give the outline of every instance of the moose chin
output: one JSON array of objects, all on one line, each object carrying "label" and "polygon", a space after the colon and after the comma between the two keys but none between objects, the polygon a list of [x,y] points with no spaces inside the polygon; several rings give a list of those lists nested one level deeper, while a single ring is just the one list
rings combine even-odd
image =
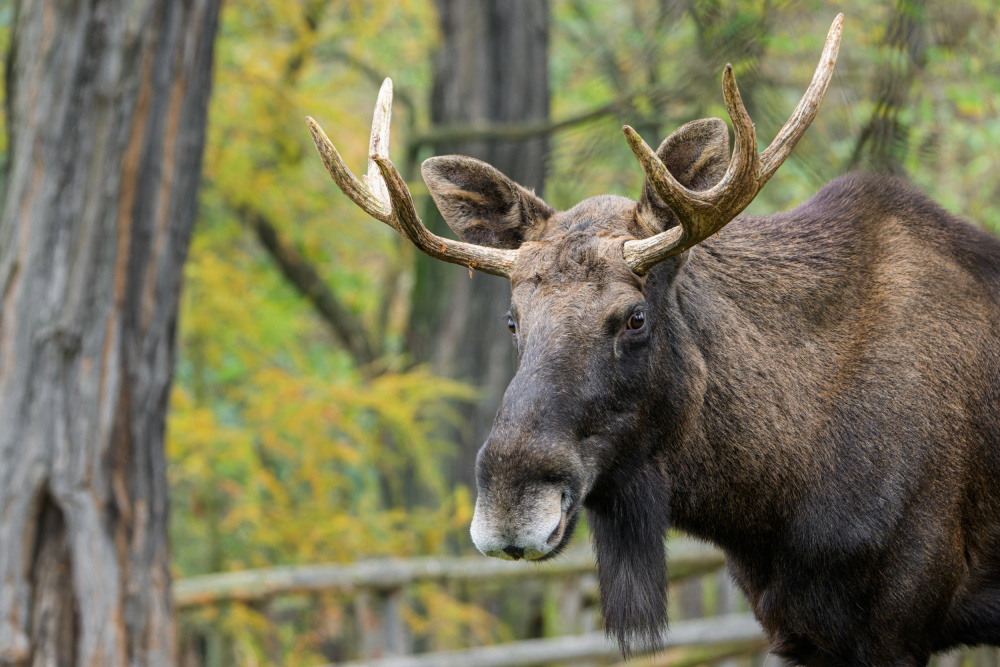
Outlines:
[{"label": "moose chin", "polygon": [[564,548],[583,509],[592,529],[605,625],[626,652],[654,645],[666,624],[665,532],[672,526],[719,545],[778,655],[804,665],[926,665],[932,653],[961,644],[1000,644],[1000,242],[945,211],[910,185],[896,178],[861,174],[841,176],[793,211],[766,217],[739,216],[793,149],[815,116],[834,69],[843,22],[835,19],[812,83],[773,143],[758,155],[754,126],[742,104],[731,66],[723,72],[723,93],[736,139],[730,156],[727,124],[719,119],[696,120],[677,129],[654,151],[627,125],[623,132],[646,176],[639,202],[601,195],[560,212],[486,163],[462,156],[432,157],[421,166],[424,179],[443,216],[462,241],[435,237],[420,221],[404,181],[387,157],[391,82],[384,83],[375,114],[369,172],[363,183],[351,174],[319,126],[308,120],[315,143],[335,182],[366,212],[396,229],[429,256],[510,279],[511,301],[507,322],[520,361],[477,462],[479,492],[471,533],[476,546],[489,557],[536,560],[551,558]]}]

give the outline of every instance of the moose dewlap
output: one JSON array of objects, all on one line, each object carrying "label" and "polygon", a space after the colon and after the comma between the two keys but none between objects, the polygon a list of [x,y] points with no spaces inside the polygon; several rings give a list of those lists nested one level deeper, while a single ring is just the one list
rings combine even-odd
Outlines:
[{"label": "moose dewlap", "polygon": [[809,90],[771,145],[761,155],[730,66],[723,74],[723,91],[736,140],[730,157],[727,125],[720,119],[697,120],[676,130],[654,151],[628,126],[623,131],[646,176],[640,201],[601,195],[559,212],[484,162],[456,155],[426,160],[421,171],[436,204],[461,241],[436,237],[421,224],[404,181],[387,157],[391,84],[384,83],[375,114],[369,171],[364,184],[352,175],[320,128],[309,118],[310,131],[333,179],[366,212],[396,229],[430,256],[511,279],[508,323],[520,362],[477,463],[479,492],[471,535],[482,552],[502,558],[548,559],[563,550],[584,507],[592,528],[606,628],[627,651],[655,642],[666,623],[665,531],[672,526],[719,545],[779,656],[806,665],[925,665],[932,653],[959,644],[1000,643],[1000,241],[955,218],[900,179],[859,174],[840,177],[793,211],[769,217],[737,217],[779,167],[815,116],[837,59],[843,16],[836,17]]}]

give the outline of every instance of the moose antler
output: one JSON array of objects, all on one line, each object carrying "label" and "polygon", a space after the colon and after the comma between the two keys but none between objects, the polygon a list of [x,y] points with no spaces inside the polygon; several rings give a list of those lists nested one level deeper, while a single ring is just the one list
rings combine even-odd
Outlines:
[{"label": "moose antler", "polygon": [[407,238],[420,250],[434,258],[503,277],[508,277],[518,254],[517,250],[490,248],[440,237],[430,232],[423,224],[415,210],[411,195],[405,181],[388,158],[392,93],[392,81],[387,77],[381,87],[376,105],[372,127],[369,154],[368,173],[362,182],[347,167],[332,143],[317,123],[310,116],[305,119],[317,149],[329,173],[340,189],[366,213],[390,226]]},{"label": "moose antler", "polygon": [[753,124],[743,105],[731,66],[727,63],[723,76],[723,90],[728,114],[732,120],[735,137],[735,145],[728,169],[721,181],[706,191],[692,191],[677,182],[657,155],[630,126],[624,126],[623,131],[650,184],[679,219],[680,225],[646,239],[625,242],[622,255],[636,274],[643,275],[659,262],[685,251],[718,231],[739,214],[751,202],[790,153],[815,117],[828,85],[837,59],[844,20],[843,14],[839,14],[831,26],[821,58],[809,87],[790,117],[769,147],[758,156],[756,149],[756,137]]}]

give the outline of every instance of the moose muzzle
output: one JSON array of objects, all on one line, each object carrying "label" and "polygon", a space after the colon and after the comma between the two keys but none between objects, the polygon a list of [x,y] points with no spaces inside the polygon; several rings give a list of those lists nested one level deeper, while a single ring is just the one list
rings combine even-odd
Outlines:
[{"label": "moose muzzle", "polygon": [[[470,533],[476,547],[485,555],[510,560],[524,559],[535,560],[555,555],[571,537],[588,483],[579,456],[565,443],[553,443],[550,438],[517,438],[514,445],[505,438],[492,439],[481,450],[477,463],[478,495]],[[494,434],[503,429],[494,428]]]},{"label": "moose muzzle", "polygon": [[569,511],[567,494],[557,485],[543,484],[520,489],[513,492],[479,492],[471,528],[471,536],[477,548],[485,555],[510,560],[526,559],[531,560],[543,558],[561,544],[567,527]]}]

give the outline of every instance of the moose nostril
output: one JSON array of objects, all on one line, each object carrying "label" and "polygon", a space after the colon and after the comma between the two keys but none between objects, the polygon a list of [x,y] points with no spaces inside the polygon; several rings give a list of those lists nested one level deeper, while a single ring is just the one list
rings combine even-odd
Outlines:
[{"label": "moose nostril", "polygon": [[516,560],[522,558],[524,554],[524,549],[522,548],[511,546],[503,548],[503,551],[512,558]]}]

